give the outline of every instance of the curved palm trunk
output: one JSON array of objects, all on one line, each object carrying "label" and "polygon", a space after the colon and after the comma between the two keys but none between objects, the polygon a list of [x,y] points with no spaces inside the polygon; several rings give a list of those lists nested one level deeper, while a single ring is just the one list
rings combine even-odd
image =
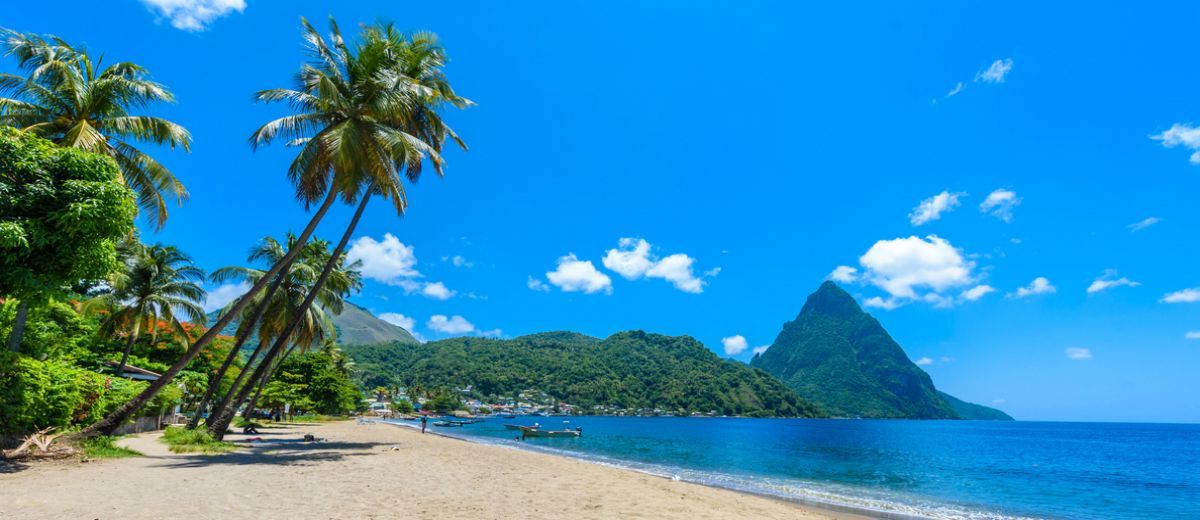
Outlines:
[{"label": "curved palm trunk", "polygon": [[256,408],[257,403],[261,396],[266,386],[283,365],[283,364],[295,349],[294,345],[275,363],[273,368],[269,371],[259,383],[255,392],[246,405],[244,413],[251,412]]},{"label": "curved palm trunk", "polygon": [[201,350],[211,342],[245,307],[261,290],[298,256],[319,223],[335,200],[337,193],[331,190],[318,210],[297,240],[295,246],[261,278],[233,308],[194,343],[190,346],[183,356],[145,390],[140,394],[116,409],[103,419],[80,431],[76,437],[89,437],[102,434],[110,434],[155,396],[197,356]]},{"label": "curved palm trunk", "polygon": [[[207,409],[216,390],[227,371],[239,353],[241,348],[252,332],[253,328],[265,313],[268,303],[277,291],[283,280],[290,273],[290,265],[275,278],[254,314],[248,322],[244,322],[233,347],[220,368],[211,378],[203,396],[197,405],[197,409],[192,418],[188,422],[187,429],[195,429],[201,417]],[[255,359],[261,350],[262,340],[245,364],[246,368]],[[242,379],[240,373],[230,390],[235,389]]]},{"label": "curved palm trunk", "polygon": [[[264,362],[257,368],[251,381],[255,381],[259,377],[263,377],[263,370],[270,367],[269,360],[273,359],[286,345],[296,328],[303,319],[305,314],[320,292],[332,271],[342,260],[341,255],[354,231],[370,198],[370,191],[364,194],[350,223],[316,281],[286,327],[276,339]],[[223,435],[237,409],[250,392],[243,391],[239,399],[231,403],[222,410],[217,422],[210,428],[210,432],[215,436]]]},{"label": "curved palm trunk", "polygon": [[18,304],[12,328],[8,337],[7,342],[8,349],[13,352],[19,352],[22,339],[27,320],[29,304],[26,300],[20,300]]},{"label": "curved palm trunk", "polygon": [[237,411],[259,384],[265,384],[275,369],[276,365],[275,360],[282,349],[277,340],[268,351],[263,360],[259,362],[252,374],[241,386],[235,388],[214,408],[210,418],[206,423],[209,433],[218,440],[222,439]]},{"label": "curved palm trunk", "polygon": [[123,377],[125,368],[132,349],[138,337],[140,330],[140,320],[135,320],[133,328],[130,332],[122,358],[116,371],[116,377]]}]

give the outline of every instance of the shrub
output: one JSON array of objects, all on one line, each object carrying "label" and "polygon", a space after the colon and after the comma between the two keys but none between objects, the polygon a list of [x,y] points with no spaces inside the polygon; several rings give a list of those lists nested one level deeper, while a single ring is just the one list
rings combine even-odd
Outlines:
[{"label": "shrub", "polygon": [[204,453],[208,454],[225,453],[237,449],[235,444],[215,440],[205,429],[188,429],[180,427],[168,427],[163,433],[161,440],[169,446],[170,451],[177,453]]},{"label": "shrub", "polygon": [[134,450],[115,445],[115,437],[107,436],[96,436],[83,441],[80,446],[88,458],[100,459],[107,458],[123,458],[128,457],[141,456],[142,454]]}]

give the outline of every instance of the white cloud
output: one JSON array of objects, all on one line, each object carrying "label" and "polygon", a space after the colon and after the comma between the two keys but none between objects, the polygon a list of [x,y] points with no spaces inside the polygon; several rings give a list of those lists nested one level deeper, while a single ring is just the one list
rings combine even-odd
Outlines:
[{"label": "white cloud", "polygon": [[756,347],[752,349],[753,354],[756,355],[760,355],[766,352],[770,347],[770,345],[763,345],[765,346]]},{"label": "white cloud", "polygon": [[1141,285],[1139,282],[1133,281],[1125,277],[1117,278],[1117,271],[1112,269],[1107,269],[1102,275],[1091,283],[1087,289],[1088,295],[1092,294],[1116,287],[1124,286],[1133,287],[1137,287]]},{"label": "white cloud", "polygon": [[729,356],[733,356],[743,353],[748,347],[748,341],[741,335],[733,335],[735,336],[721,338],[721,341],[725,354]]},{"label": "white cloud", "polygon": [[933,234],[923,239],[915,236],[878,241],[858,260],[866,270],[862,278],[887,292],[894,298],[918,299],[917,289],[924,288],[937,292],[968,284],[974,280],[971,273],[974,264],[966,260],[958,249],[954,248],[948,241]]},{"label": "white cloud", "polygon": [[964,83],[960,81],[956,83],[956,84],[943,98],[949,98],[954,96],[958,94],[962,91],[964,87]]},{"label": "white cloud", "polygon": [[1189,288],[1166,294],[1160,301],[1163,303],[1191,303],[1200,302],[1200,288]]},{"label": "white cloud", "polygon": [[828,279],[843,283],[851,283],[857,280],[858,269],[848,266],[841,265],[843,266],[837,266],[827,277]]},{"label": "white cloud", "polygon": [[1043,277],[1037,277],[1027,286],[1018,288],[1016,292],[1009,295],[1019,298],[1023,298],[1035,295],[1055,293],[1058,289],[1053,286],[1047,278]]},{"label": "white cloud", "polygon": [[476,329],[474,325],[463,317],[459,315],[448,317],[445,315],[432,315],[426,324],[428,328],[437,332],[445,334],[468,334],[474,332]]},{"label": "white cloud", "polygon": [[671,282],[677,289],[692,293],[702,293],[706,282],[695,276],[693,269],[695,259],[685,254],[675,254],[659,259],[651,252],[652,246],[645,239],[621,238],[618,243],[618,247],[607,251],[602,261],[604,266],[629,280],[635,280],[641,278],[660,278]]},{"label": "white cloud", "polygon": [[922,201],[909,215],[910,222],[915,226],[919,226],[931,221],[940,219],[942,213],[951,211],[960,205],[959,198],[966,195],[965,193],[952,193],[948,191],[945,191]]},{"label": "white cloud", "polygon": [[582,292],[590,294],[602,291],[611,294],[612,290],[611,279],[606,275],[597,270],[591,261],[581,261],[572,253],[558,259],[556,270],[545,273],[549,283],[558,287],[565,292]]},{"label": "white cloud", "polygon": [[1194,165],[1200,165],[1200,128],[1189,124],[1176,123],[1167,130],[1151,136],[1151,139],[1162,141],[1163,146],[1167,148],[1173,148],[1178,146],[1182,146],[1192,151],[1189,162]]},{"label": "white cloud", "polygon": [[987,68],[977,73],[975,77],[975,82],[992,83],[1003,83],[1007,74],[1010,72],[1013,66],[1013,60],[1010,58],[996,60]]},{"label": "white cloud", "polygon": [[722,269],[721,267],[714,267],[714,268],[707,270],[703,272],[703,276],[708,277],[715,277],[719,275]]},{"label": "white cloud", "polygon": [[244,294],[250,289],[250,285],[244,281],[239,283],[223,284],[207,292],[203,308],[207,312],[211,312],[222,308]]},{"label": "white cloud", "polygon": [[885,299],[876,295],[875,297],[869,297],[863,301],[863,305],[867,307],[878,308],[886,310],[893,310],[900,307],[903,304],[896,298],[891,298]]},{"label": "white cloud", "polygon": [[461,255],[456,255],[452,256],[443,256],[441,261],[451,263],[454,267],[472,268],[474,264]]},{"label": "white cloud", "polygon": [[1076,347],[1070,347],[1065,349],[1065,354],[1067,358],[1074,360],[1090,360],[1093,356],[1089,349]]},{"label": "white cloud", "polygon": [[963,291],[960,295],[961,298],[967,301],[976,301],[988,294],[995,292],[996,289],[988,285],[979,285]]},{"label": "white cloud", "polygon": [[503,331],[498,328],[497,329],[483,330],[478,331],[477,334],[482,337],[497,338],[503,336]]},{"label": "white cloud", "polygon": [[389,233],[384,235],[383,241],[376,241],[373,237],[365,236],[355,239],[346,255],[349,262],[362,261],[360,271],[363,276],[384,283],[399,285],[400,279],[418,277],[422,275],[415,269],[417,262],[414,252],[414,248],[401,243],[395,236]]},{"label": "white cloud", "polygon": [[453,296],[456,292],[447,288],[442,282],[425,283],[420,293],[427,297],[439,300],[446,300]]},{"label": "white cloud", "polygon": [[1135,233],[1145,229],[1162,221],[1157,217],[1148,217],[1138,222],[1131,224],[1127,226],[1130,230],[1130,231]]},{"label": "white cloud", "polygon": [[1011,222],[1013,208],[1020,204],[1021,200],[1017,196],[1015,192],[1005,189],[996,189],[988,195],[984,201],[980,206],[980,211],[996,217],[1006,222]]},{"label": "white cloud", "polygon": [[929,357],[922,357],[914,361],[915,364],[919,366],[928,366],[933,364],[934,360]]},{"label": "white cloud", "polygon": [[416,323],[414,319],[403,314],[399,313],[390,313],[386,312],[379,314],[378,317],[382,320],[405,329],[409,331],[413,331]]},{"label": "white cloud", "polygon": [[1185,335],[1185,339],[1192,340],[1200,340],[1200,330],[1196,331],[1188,331]]},{"label": "white cloud", "polygon": [[550,292],[550,287],[539,279],[536,279],[531,276],[528,276],[527,283],[527,287],[532,290],[539,292]]},{"label": "white cloud", "polygon": [[234,12],[241,12],[246,8],[245,0],[141,0],[151,11],[164,18],[168,19],[174,28],[190,31],[203,31],[210,22]]}]

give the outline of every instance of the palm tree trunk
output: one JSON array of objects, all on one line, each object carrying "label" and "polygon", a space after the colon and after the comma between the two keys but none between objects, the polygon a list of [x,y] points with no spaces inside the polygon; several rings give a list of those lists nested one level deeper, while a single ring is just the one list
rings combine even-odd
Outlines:
[{"label": "palm tree trunk", "polygon": [[285,268],[289,267],[302,250],[316,228],[336,199],[337,192],[331,189],[325,200],[297,240],[295,246],[260,279],[234,306],[231,310],[192,344],[181,358],[156,380],[152,382],[143,392],[109,414],[103,419],[80,431],[75,437],[88,437],[104,434],[110,434],[119,426],[154,397],[198,355],[200,351],[212,341],[245,307],[261,290]]},{"label": "palm tree trunk", "polygon": [[[292,318],[277,338],[268,354],[268,360],[273,358],[284,348],[307,311],[317,297],[335,266],[342,262],[341,255],[354,231],[370,198],[369,189],[364,195],[340,241],[322,270],[319,276]],[[213,436],[223,436],[224,432],[241,402],[245,400],[248,391],[244,391],[239,399],[227,406],[221,411],[221,415],[209,430]],[[251,382],[257,377],[262,377],[261,371],[269,365],[265,359],[256,370]]]},{"label": "palm tree trunk", "polygon": [[8,337],[7,342],[8,349],[13,352],[19,352],[22,339],[27,320],[29,303],[25,300],[20,300],[18,304],[12,328]]},{"label": "palm tree trunk", "polygon": [[123,377],[125,368],[132,349],[138,337],[140,324],[139,320],[135,320],[133,328],[130,332],[122,358],[116,372],[116,377]]},{"label": "palm tree trunk", "polygon": [[254,371],[245,384],[231,391],[232,399],[226,398],[210,415],[211,421],[206,422],[209,433],[218,440],[222,439],[225,433],[237,411],[246,400],[250,393],[257,385],[261,381],[269,377],[274,368],[274,361],[280,350],[279,343],[275,342],[265,356],[263,360],[259,362]]},{"label": "palm tree trunk", "polygon": [[[261,320],[270,301],[285,277],[290,273],[290,266],[279,274],[268,289],[261,303],[250,320],[241,324],[242,329],[237,336],[235,343],[229,354],[216,374],[211,378],[203,396],[199,402],[195,413],[188,423],[187,429],[195,429],[201,417],[209,406],[211,400],[226,372],[236,358],[242,346],[249,337],[256,323]],[[261,350],[263,341],[261,337],[259,344],[246,362],[246,368],[255,359]],[[240,373],[230,390],[235,390],[242,378]]]}]

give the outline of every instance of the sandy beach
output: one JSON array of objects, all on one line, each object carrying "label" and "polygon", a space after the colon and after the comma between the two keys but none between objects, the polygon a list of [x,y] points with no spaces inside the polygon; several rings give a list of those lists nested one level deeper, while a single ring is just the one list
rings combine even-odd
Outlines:
[{"label": "sandy beach", "polygon": [[[124,439],[119,443],[143,453],[143,457],[86,462],[57,462],[5,467],[0,474],[0,519],[88,518],[105,519],[160,518],[396,518],[401,511],[408,517],[436,519],[585,518],[727,519],[732,518],[816,519],[849,517],[788,502],[692,484],[550,455],[470,443],[385,424],[358,424],[347,421],[261,430],[266,443],[247,443],[243,435],[229,435],[227,439],[245,446],[234,453],[213,456],[172,454],[153,432]],[[298,442],[306,432],[327,440],[313,443]]]}]

